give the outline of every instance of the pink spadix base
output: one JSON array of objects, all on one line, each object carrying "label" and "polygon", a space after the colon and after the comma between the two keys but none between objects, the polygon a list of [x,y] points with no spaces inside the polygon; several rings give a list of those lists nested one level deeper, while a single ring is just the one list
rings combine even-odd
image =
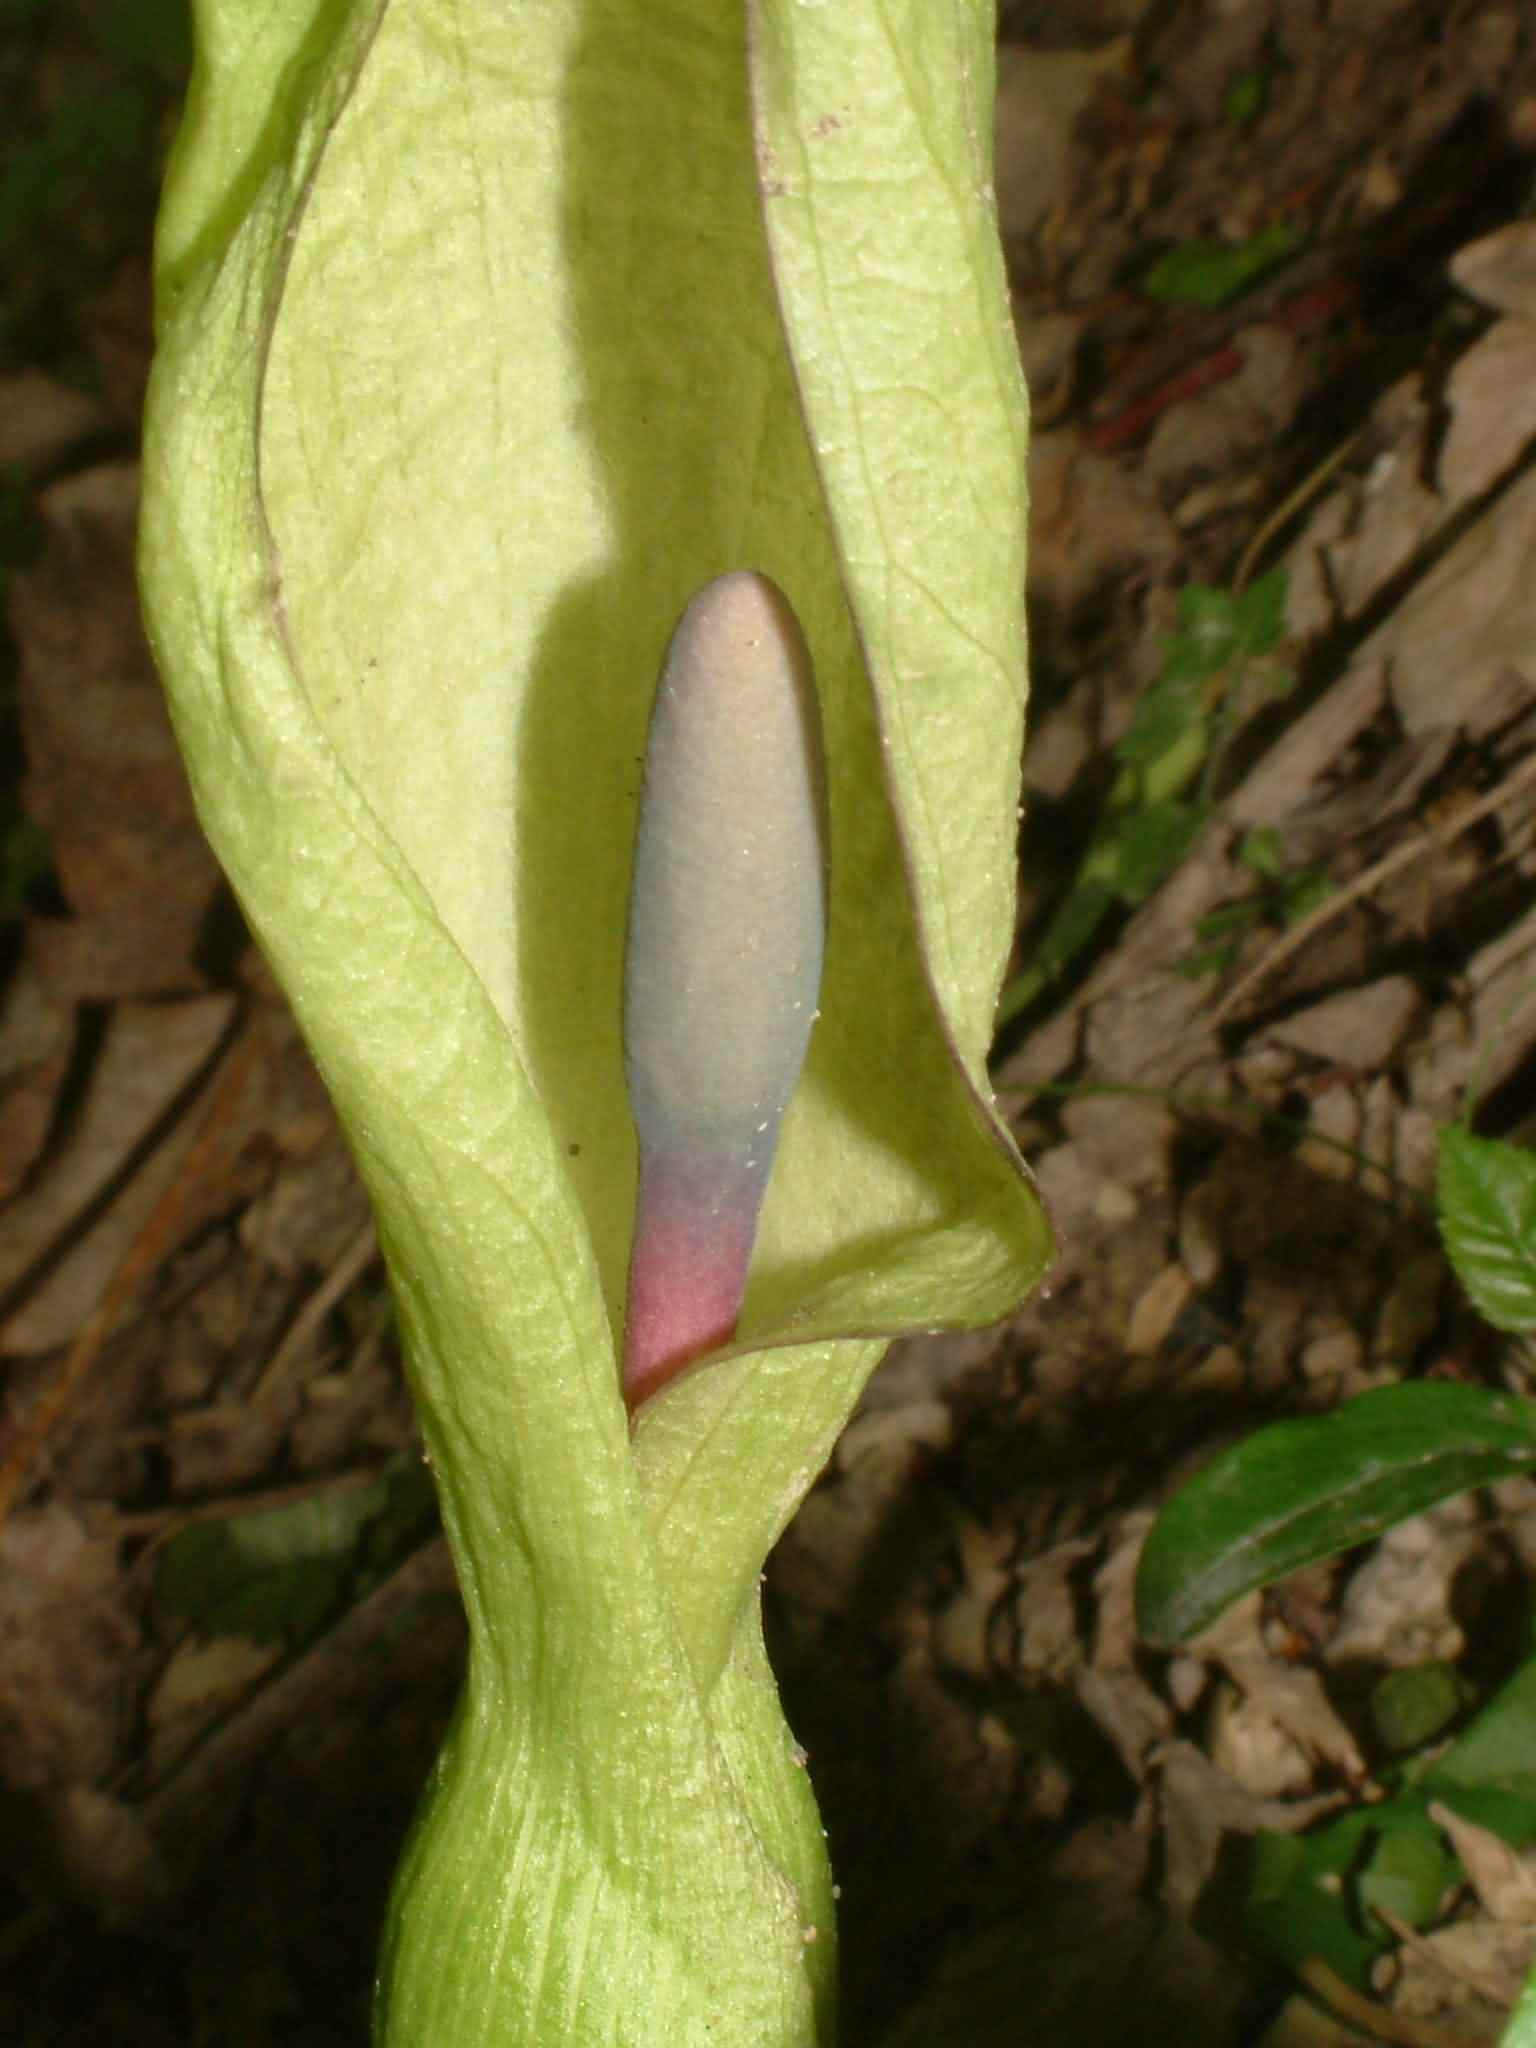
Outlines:
[{"label": "pink spadix base", "polygon": [[631,1413],[696,1358],[732,1340],[739,1318],[766,1176],[733,1168],[725,1171],[687,1170],[642,1160],[631,1256],[623,1370],[624,1394]]}]

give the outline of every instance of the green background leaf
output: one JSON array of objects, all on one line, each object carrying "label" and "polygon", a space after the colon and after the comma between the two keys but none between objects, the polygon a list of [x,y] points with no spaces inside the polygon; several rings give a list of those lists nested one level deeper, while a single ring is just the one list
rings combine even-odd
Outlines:
[{"label": "green background leaf", "polygon": [[1527,1657],[1423,1778],[1422,1783],[1432,1791],[1471,1789],[1493,1791],[1530,1802],[1525,1821],[1527,1833],[1536,1833],[1536,1658]]},{"label": "green background leaf", "polygon": [[1374,1390],[1324,1416],[1272,1424],[1215,1457],[1164,1507],[1142,1553],[1136,1584],[1137,1621],[1147,1637],[1172,1643],[1194,1636],[1240,1595],[1368,1539],[1440,1500],[1530,1469],[1536,1461],[1536,1408],[1511,1396],[1471,1386],[1428,1381]]},{"label": "green background leaf", "polygon": [[1370,1964],[1395,1938],[1373,1909],[1379,1907],[1420,1928],[1434,1916],[1459,1866],[1438,1824],[1429,1817],[1430,1795],[1415,1790],[1371,1806],[1356,1807],[1302,1836],[1263,1831],[1255,1838],[1245,1917],[1250,1936],[1263,1948],[1296,1970],[1312,1958],[1322,1958],[1339,1976],[1363,1989],[1369,1984]]},{"label": "green background leaf", "polygon": [[1536,1660],[1526,1660],[1454,1742],[1427,1767],[1406,1772],[1406,1783],[1388,1799],[1352,1809],[1300,1836],[1262,1831],[1255,1839],[1246,1906],[1247,1925],[1257,1941],[1294,1968],[1319,1955],[1347,1979],[1365,1988],[1371,1961],[1394,1937],[1373,1911],[1379,1906],[1420,1927],[1436,1916],[1460,1865],[1433,1807],[1442,1804],[1521,1851],[1536,1837],[1536,1774],[1531,1769],[1536,1722]]},{"label": "green background leaf", "polygon": [[1475,1306],[1495,1327],[1515,1333],[1536,1329],[1536,1152],[1504,1142],[1479,1138],[1458,1125],[1441,1132],[1437,1180],[1437,1206],[1442,1236],[1459,1278]]}]

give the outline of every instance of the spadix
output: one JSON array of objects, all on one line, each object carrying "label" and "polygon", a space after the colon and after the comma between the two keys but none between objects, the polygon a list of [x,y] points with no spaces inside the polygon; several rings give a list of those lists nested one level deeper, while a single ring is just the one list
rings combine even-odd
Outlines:
[{"label": "spadix", "polygon": [[625,1066],[639,1145],[639,1176],[624,1354],[624,1392],[632,1410],[698,1355],[730,1340],[736,1327],[760,1210],[784,1112],[801,1069],[818,1000],[825,927],[826,830],[819,721],[809,654],[794,610],[774,582],[741,570],[711,581],[689,604],[670,642],[651,717],[633,872],[624,997]]}]

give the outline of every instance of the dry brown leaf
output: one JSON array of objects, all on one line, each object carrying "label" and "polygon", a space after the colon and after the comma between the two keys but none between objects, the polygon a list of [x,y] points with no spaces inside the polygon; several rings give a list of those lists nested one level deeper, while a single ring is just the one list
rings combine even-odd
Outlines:
[{"label": "dry brown leaf", "polygon": [[1085,1658],[1087,1653],[1079,1631],[1077,1603],[1072,1584],[1073,1575],[1095,1546],[1088,1540],[1078,1538],[1056,1546],[1016,1568],[1017,1588],[1013,1597],[1014,1668],[1028,1680],[1062,1683]]},{"label": "dry brown leaf", "polygon": [[[209,996],[182,1003],[120,1005],[113,1015],[73,1131],[33,1188],[10,1206],[0,1247],[0,1295],[7,1294],[64,1239],[103,1195],[211,1055],[231,1022],[235,1002],[228,996]],[[74,1240],[0,1327],[0,1352],[29,1355],[67,1342],[101,1298],[112,1272],[172,1181],[194,1132],[185,1118],[107,1205],[84,1235]]]},{"label": "dry brown leaf", "polygon": [[1459,287],[1495,311],[1536,320],[1536,221],[1522,219],[1508,223],[1460,249],[1449,265],[1450,275]]},{"label": "dry brown leaf", "polygon": [[103,429],[107,417],[96,400],[32,368],[0,378],[0,469],[16,468],[31,474],[45,469],[65,456],[69,450]]},{"label": "dry brown leaf", "polygon": [[1077,428],[1064,428],[1034,437],[1030,450],[1031,538],[1028,584],[1033,602],[1067,619],[1113,578],[1151,575],[1176,561],[1180,545],[1175,530],[1149,490],[1115,460],[1087,449]]},{"label": "dry brown leaf", "polygon": [[1410,563],[1443,517],[1442,500],[1423,478],[1423,451],[1435,417],[1417,374],[1389,390],[1375,406],[1367,431],[1371,457],[1364,479],[1344,483],[1321,502],[1288,557],[1287,628],[1294,638],[1304,641],[1358,615],[1390,579]]},{"label": "dry brown leaf", "polygon": [[[1305,1667],[1288,1665],[1270,1655],[1223,1656],[1223,1665],[1252,1708],[1269,1719],[1306,1754],[1329,1765],[1351,1782],[1362,1782],[1366,1776],[1365,1764],[1355,1740],[1332,1706],[1317,1673]],[[1240,1756],[1235,1752],[1225,1761],[1236,1776]],[[1257,1783],[1253,1789],[1269,1797],[1277,1787]],[[1251,1750],[1256,1737],[1252,1728],[1249,1737]],[[1272,1760],[1272,1748],[1267,1748],[1267,1760]]]},{"label": "dry brown leaf", "polygon": [[1536,910],[1531,910],[1477,951],[1462,972],[1460,1000],[1441,1005],[1431,1020],[1422,1046],[1409,1060],[1410,1092],[1419,1108],[1443,1120],[1460,1114],[1466,1089],[1474,1078],[1483,1093],[1493,1090],[1523,1063],[1536,1036]]},{"label": "dry brown leaf", "polygon": [[1395,1928],[1403,1945],[1398,1955],[1398,1974],[1392,1988],[1392,2009],[1409,2016],[1447,2017],[1470,2035],[1481,2034],[1491,2044],[1497,2040],[1536,1957],[1536,1930],[1479,1918],[1457,1921],[1426,1934],[1401,1926]]},{"label": "dry brown leaf", "polygon": [[1536,471],[1520,479],[1459,538],[1368,645],[1388,660],[1391,698],[1405,729],[1412,734],[1465,724],[1485,694],[1509,671],[1524,676],[1536,703],[1536,587]]},{"label": "dry brown leaf", "polygon": [[1093,1579],[1098,1611],[1092,1661],[1099,1670],[1130,1669],[1139,1640],[1134,1603],[1135,1573],[1155,1516],[1151,1509],[1142,1509],[1120,1516],[1108,1554]]},{"label": "dry brown leaf", "polygon": [[28,936],[31,957],[65,1001],[197,989],[205,984],[193,955],[219,885],[218,869],[202,837],[140,622],[134,568],[138,476],[136,464],[112,464],[72,476],[43,492],[37,506],[45,541],[39,558],[12,578],[11,619],[20,657],[19,695],[28,770],[24,793],[27,812],[48,837],[58,878],[75,918],[33,921]]},{"label": "dry brown leaf", "polygon": [[125,1725],[122,1692],[129,1653],[137,1647],[138,1633],[122,1578],[117,1540],[94,1533],[70,1508],[58,1503],[16,1514],[0,1526],[0,1639],[6,1651],[0,1662],[0,1783],[12,1790],[31,1791],[104,1778],[117,1761]]},{"label": "dry brown leaf", "polygon": [[1499,1836],[1460,1815],[1449,1804],[1431,1803],[1429,1816],[1445,1829],[1483,1906],[1496,1920],[1536,1930],[1536,1872],[1529,1862]]},{"label": "dry brown leaf", "polygon": [[1340,1807],[1348,1796],[1337,1792],[1296,1800],[1262,1797],[1237,1782],[1193,1743],[1175,1739],[1158,1753],[1158,1796],[1165,1851],[1162,1896],[1173,1911],[1190,1914],[1216,1871],[1223,1839],[1230,1834],[1253,1835],[1261,1829],[1285,1833],[1301,1832]]},{"label": "dry brown leaf", "polygon": [[1424,997],[1414,982],[1405,975],[1391,975],[1357,988],[1340,991],[1270,1026],[1268,1034],[1283,1044],[1323,1060],[1360,1072],[1372,1072],[1388,1066],[1424,1009]]},{"label": "dry brown leaf", "polygon": [[46,1858],[48,1890],[57,1890],[69,1904],[94,1912],[108,1927],[152,1927],[170,1902],[169,1871],[144,1819],[136,1809],[96,1787],[74,1782],[49,1801],[41,1853]]},{"label": "dry brown leaf", "polygon": [[1337,1665],[1359,1660],[1403,1668],[1437,1660],[1455,1661],[1466,1644],[1451,1603],[1457,1572],[1481,1543],[1475,1501],[1461,1497],[1390,1529],[1347,1585],[1338,1628],[1326,1647],[1327,1662]]},{"label": "dry brown leaf", "polygon": [[57,1110],[59,1091],[66,1075],[73,1031],[71,1015],[50,997],[37,976],[24,962],[8,981],[0,1010],[0,1203],[10,1198],[20,1187],[42,1151]]},{"label": "dry brown leaf", "polygon": [[1145,1781],[1154,1755],[1168,1739],[1174,1726],[1170,1709],[1133,1668],[1099,1668],[1085,1664],[1072,1675],[1078,1701],[1116,1751],[1129,1777],[1138,1785]]},{"label": "dry brown leaf", "polygon": [[1242,361],[1237,373],[1204,392],[1172,406],[1159,418],[1144,456],[1143,471],[1165,501],[1199,477],[1213,474],[1228,478],[1269,445],[1289,424],[1307,392],[1300,353],[1296,340],[1274,325],[1258,325],[1241,331],[1232,342]]},{"label": "dry brown leaf", "polygon": [[998,53],[994,164],[994,183],[1000,228],[1006,245],[1015,256],[1064,194],[1071,167],[1070,146],[1076,125],[1105,80],[1127,75],[1133,50],[1130,37],[1121,37],[1096,49],[1042,49],[1005,42]]},{"label": "dry brown leaf", "polygon": [[1452,416],[1439,463],[1439,481],[1451,509],[1489,489],[1515,462],[1536,431],[1536,318],[1501,319],[1460,358],[1447,381],[1446,400]]},{"label": "dry brown leaf", "polygon": [[245,1700],[259,1683],[283,1658],[281,1643],[258,1643],[242,1637],[217,1636],[205,1642],[185,1641],[166,1663],[147,1704],[150,1766],[156,1779],[164,1776],[205,1734]]}]

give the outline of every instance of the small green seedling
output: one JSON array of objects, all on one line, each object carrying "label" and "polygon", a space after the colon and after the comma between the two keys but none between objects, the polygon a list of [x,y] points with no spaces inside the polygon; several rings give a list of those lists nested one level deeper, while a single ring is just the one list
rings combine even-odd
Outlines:
[{"label": "small green seedling", "polygon": [[[1403,1520],[1470,1488],[1536,1473],[1536,1403],[1511,1393],[1452,1382],[1416,1382],[1373,1390],[1327,1415],[1272,1424],[1216,1457],[1165,1506],[1143,1550],[1136,1586],[1137,1621],[1147,1639],[1171,1644],[1193,1638],[1240,1596],[1381,1534]],[[1319,1954],[1341,1975],[1363,1986],[1371,1960],[1392,1938],[1377,1906],[1418,1927],[1434,1916],[1457,1865],[1429,1808],[1437,1800],[1523,1849],[1536,1840],[1536,1656],[1529,1649],[1515,1670],[1446,1752],[1389,1772],[1390,1799],[1352,1812],[1305,1836],[1260,1836],[1250,1880],[1249,1923],[1256,1940],[1293,1965]],[[1468,1296],[1493,1326],[1518,1337],[1536,1330],[1536,1153],[1453,1126],[1441,1134],[1436,1204],[1444,1247]],[[1506,2048],[1521,2048],[1531,2030],[1529,1993],[1506,2037]]]},{"label": "small green seedling", "polygon": [[1284,569],[1275,569],[1235,594],[1193,583],[1179,593],[1180,630],[1167,643],[1160,675],[1138,701],[1130,724],[1114,750],[1120,767],[1086,852],[1063,901],[1031,952],[1030,965],[1006,986],[1000,1008],[1001,1022],[1019,1015],[1084,954],[1112,909],[1132,909],[1147,899],[1177,867],[1214,811],[1215,778],[1255,677],[1269,696],[1283,695],[1295,680],[1271,658],[1284,636],[1286,585]]},{"label": "small green seedling", "polygon": [[[1287,221],[1274,221],[1243,242],[1194,241],[1172,249],[1159,259],[1143,279],[1142,288],[1148,297],[1168,303],[1191,303],[1211,310],[1232,301],[1291,256],[1302,245],[1302,231]],[[1251,103],[1228,118],[1247,119],[1255,109]]]},{"label": "small green seedling", "polygon": [[1233,127],[1245,127],[1255,120],[1263,110],[1269,94],[1269,75],[1262,69],[1252,68],[1236,74],[1229,83],[1223,97],[1223,116]]},{"label": "small green seedling", "polygon": [[[1323,1416],[1274,1423],[1217,1456],[1163,1509],[1144,1550],[1137,1582],[1138,1617],[1143,1633],[1153,1640],[1182,1641],[1201,1632],[1237,1597],[1359,1543],[1459,1492],[1536,1470],[1536,1404],[1506,1391],[1432,1380],[1376,1389]],[[1441,1133],[1437,1197],[1440,1233],[1457,1276],[1474,1304],[1494,1327],[1518,1336],[1536,1329],[1536,1153],[1454,1127]]]},{"label": "small green seedling", "polygon": [[1222,904],[1196,922],[1196,947],[1179,965],[1180,972],[1193,977],[1225,971],[1232,963],[1244,939],[1268,922],[1288,929],[1314,913],[1332,892],[1333,885],[1325,870],[1317,867],[1291,868],[1285,865],[1278,833],[1272,828],[1261,826],[1244,834],[1236,849],[1237,859],[1257,880],[1255,891]]}]

